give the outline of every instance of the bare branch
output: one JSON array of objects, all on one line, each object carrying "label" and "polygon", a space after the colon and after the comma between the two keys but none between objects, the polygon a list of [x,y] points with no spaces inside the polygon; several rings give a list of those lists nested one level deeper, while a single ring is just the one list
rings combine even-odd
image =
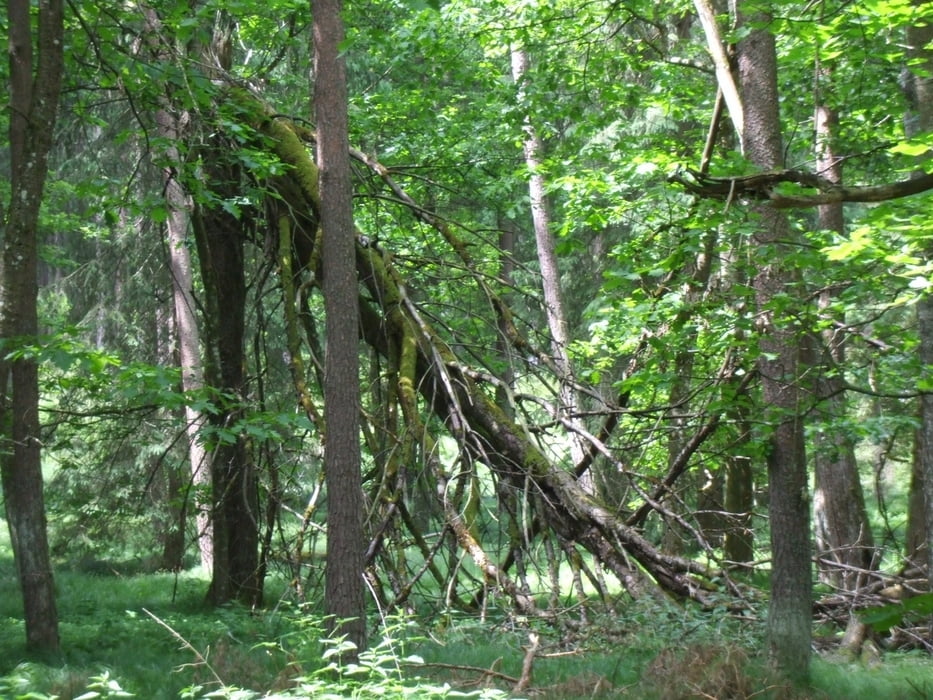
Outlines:
[{"label": "bare branch", "polygon": [[[871,202],[881,202],[918,194],[933,189],[933,173],[928,173],[902,181],[870,186],[841,186],[810,172],[793,169],[756,173],[751,175],[728,177],[715,177],[687,168],[688,178],[681,172],[673,174],[668,180],[681,185],[688,191],[699,196],[731,200],[743,197],[758,200],[767,200],[776,209],[805,208],[834,203]],[[779,192],[776,188],[782,184],[794,184],[818,190],[811,194],[792,194]]]}]

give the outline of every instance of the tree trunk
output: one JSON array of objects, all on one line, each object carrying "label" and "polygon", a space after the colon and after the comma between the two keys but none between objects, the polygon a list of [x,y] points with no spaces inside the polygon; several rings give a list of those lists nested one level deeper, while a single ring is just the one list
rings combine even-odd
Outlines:
[{"label": "tree trunk", "polygon": [[[187,236],[191,203],[177,177],[183,169],[176,144],[184,137],[177,118],[166,109],[159,109],[156,114],[157,133],[169,146],[165,155],[172,165],[163,169],[165,195],[168,212],[166,230],[173,295],[174,313],[179,366],[181,370],[182,389],[186,392],[196,392],[204,388],[200,335],[193,293],[193,271]],[[197,540],[202,565],[208,573],[213,571],[213,539],[211,531],[210,504],[207,495],[211,479],[210,457],[202,440],[201,431],[206,421],[204,414],[189,403],[185,407],[186,432],[188,439],[188,453],[194,506],[196,510]]]},{"label": "tree trunk", "polygon": [[[211,476],[211,523],[213,538],[213,572],[209,598],[216,605],[235,599],[252,606],[261,603],[262,591],[258,558],[260,512],[257,476],[242,434],[231,435],[231,428],[243,419],[243,400],[246,389],[244,344],[246,291],[244,264],[245,221],[224,210],[198,206],[196,211],[195,232],[206,307],[205,344],[209,353],[208,384],[219,392],[217,411],[209,420],[219,435],[227,435],[229,439],[218,439],[213,448]],[[229,148],[218,141],[210,146],[203,167],[205,180],[213,193],[221,200],[232,198],[239,187],[239,174],[235,166],[224,161]]]},{"label": "tree trunk", "polygon": [[[205,377],[208,386],[217,391],[217,410],[209,419],[218,437],[211,458],[211,530],[213,538],[213,569],[208,599],[215,604],[236,600],[252,606],[261,605],[263,593],[262,572],[259,561],[259,528],[263,518],[260,510],[258,477],[244,435],[234,428],[244,418],[246,390],[245,321],[247,293],[244,258],[244,246],[253,211],[246,205],[237,211],[217,204],[237,201],[242,193],[241,169],[234,156],[238,142],[219,126],[201,145],[200,177],[213,200],[196,202],[193,222],[204,295],[205,316],[203,338],[206,355]],[[210,43],[200,47],[201,64],[212,79],[218,80],[230,70],[232,31],[232,20],[224,10],[216,13]]]},{"label": "tree trunk", "polygon": [[312,0],[314,59],[314,104],[318,133],[317,163],[319,172],[320,216],[323,233],[322,265],[326,337],[324,389],[326,430],[324,464],[328,504],[327,551],[325,570],[325,611],[331,617],[332,633],[346,636],[357,648],[344,658],[354,662],[366,644],[362,483],[360,460],[359,314],[358,309],[359,288],[357,276],[349,155],[348,110],[345,61],[339,50],[345,33],[341,16],[342,0]]},{"label": "tree trunk", "polygon": [[[734,426],[735,434],[725,467],[726,471],[724,503],[729,522],[724,541],[724,556],[727,561],[742,564],[752,562],[754,558],[754,526],[752,520],[755,503],[754,481],[755,471],[752,459],[749,455],[750,445],[753,438],[752,410],[746,401],[732,399],[729,403],[728,416]],[[747,287],[751,284],[745,273],[740,273],[731,253],[724,260],[725,284],[740,284]],[[736,328],[735,343],[741,345],[747,342],[747,334],[743,328]],[[729,395],[736,397],[739,380],[733,379],[729,388]],[[744,309],[744,302],[740,302],[737,311],[741,314]]]},{"label": "tree trunk", "polygon": [[[908,55],[913,61],[908,74],[910,104],[905,127],[908,136],[929,133],[933,128],[933,50],[929,47],[933,39],[933,25],[928,22],[924,25],[912,27],[907,31]],[[923,562],[933,592],[933,392],[924,392],[920,398],[920,425],[918,430],[915,457],[917,467],[912,485],[919,479],[922,486],[922,496],[912,496],[913,505],[923,504],[926,539],[926,556]],[[933,293],[925,289],[917,303],[917,319],[919,342],[919,355],[924,377],[928,379],[933,369]],[[933,256],[933,246],[927,245],[927,258]],[[922,0],[915,0],[914,4],[918,9],[925,4]],[[928,151],[923,160],[928,160],[931,155]],[[911,528],[915,533],[919,528],[915,525]]]},{"label": "tree trunk", "polygon": [[[844,429],[836,427],[848,414],[844,379],[839,372],[845,361],[845,340],[834,328],[823,332],[817,342],[821,345],[816,384],[816,398],[821,401],[819,409],[824,427],[815,435],[814,446],[815,485],[813,505],[816,549],[820,560],[819,571],[823,581],[846,591],[856,591],[866,571],[873,567],[874,545],[860,480],[853,441]],[[825,98],[830,88],[833,72],[821,65],[817,71],[818,88],[815,118],[816,138],[816,170],[830,182],[842,184],[841,162],[832,149],[839,118]],[[821,205],[817,211],[819,229],[845,234],[843,203]],[[830,292],[823,292],[820,299],[820,308],[828,307],[832,299]]]},{"label": "tree trunk", "polygon": [[911,473],[908,500],[908,515],[904,549],[907,569],[915,569],[927,573],[927,551],[926,500],[924,492],[924,473],[925,461],[921,459],[921,436],[918,428],[914,435],[914,443],[911,462]]},{"label": "tree trunk", "polygon": [[[551,338],[551,350],[559,381],[557,414],[570,420],[577,407],[571,367],[568,351],[569,338],[554,237],[551,231],[551,220],[544,176],[541,171],[544,148],[540,138],[530,119],[526,117],[523,147],[526,166],[529,174],[529,199],[544,300],[546,318]],[[520,48],[511,48],[512,75],[519,88],[520,94],[524,92],[523,81],[527,79],[529,60],[526,50]],[[578,434],[569,431],[570,455],[574,466],[581,461],[584,453]],[[587,473],[582,478],[588,489],[592,491],[592,477]]]},{"label": "tree trunk", "polygon": [[[776,667],[789,677],[803,682],[808,677],[811,640],[812,602],[809,495],[801,404],[804,395],[799,384],[802,372],[801,337],[792,320],[781,311],[771,308],[795,285],[796,273],[785,261],[792,257],[786,247],[794,236],[784,213],[760,206],[755,208],[758,219],[755,241],[760,268],[754,284],[761,323],[759,368],[768,434],[769,511],[771,530],[771,596],[768,619],[768,632],[771,658]],[[748,31],[737,45],[739,79],[744,113],[743,149],[748,159],[763,171],[781,167],[783,159],[779,115],[775,37],[767,28],[772,18],[761,11],[752,16],[738,16],[739,29]]]},{"label": "tree trunk", "polygon": [[[754,553],[754,538],[751,520],[753,503],[753,479],[751,459],[744,455],[735,454],[729,456],[726,468],[724,506],[729,518],[724,538],[724,557],[726,561],[741,564],[753,561]],[[740,430],[748,430],[749,423],[747,419],[741,418],[736,421]]]},{"label": "tree trunk", "polygon": [[[152,517],[152,525],[155,539],[162,544],[159,568],[168,571],[179,571],[183,568],[186,543],[186,505],[179,497],[186,493],[185,485],[188,481],[186,475],[190,473],[184,465],[153,455],[148,461],[147,467],[150,475],[148,492],[156,509]],[[153,335],[155,342],[155,362],[161,366],[170,366],[179,364],[175,348],[175,319],[172,309],[160,302],[154,310],[153,323]]]},{"label": "tree trunk", "polygon": [[[163,189],[167,211],[166,234],[168,249],[168,265],[172,279],[172,295],[177,347],[177,361],[180,368],[182,389],[186,392],[196,392],[205,388],[200,332],[194,295],[193,272],[188,236],[192,201],[181,178],[185,176],[185,165],[182,161],[179,147],[190,135],[191,114],[173,103],[171,94],[167,92],[160,99],[161,104],[154,116],[157,136],[166,144],[163,152],[156,154],[167,164],[162,166]],[[209,574],[213,571],[213,536],[210,512],[211,456],[206,449],[201,432],[206,423],[206,415],[187,403],[184,410],[186,425],[191,493],[196,515],[197,540],[201,563]],[[154,8],[144,7],[146,32],[153,59],[166,64],[174,58],[174,51],[160,43],[164,35],[162,22]],[[183,494],[171,494],[172,499]]]},{"label": "tree trunk", "polygon": [[0,362],[0,427],[4,439],[0,444],[0,466],[6,514],[24,605],[27,646],[43,651],[57,652],[60,645],[52,569],[49,555],[41,469],[38,374],[38,362],[27,350],[37,340],[38,250],[38,219],[48,168],[48,159],[57,114],[63,71],[63,8],[60,0],[41,0],[38,4],[38,31],[34,65],[30,12],[33,5],[29,0],[9,0],[8,5],[10,80],[10,107],[11,197],[7,212],[0,212],[3,227],[0,275],[0,358],[21,349],[25,355]]}]

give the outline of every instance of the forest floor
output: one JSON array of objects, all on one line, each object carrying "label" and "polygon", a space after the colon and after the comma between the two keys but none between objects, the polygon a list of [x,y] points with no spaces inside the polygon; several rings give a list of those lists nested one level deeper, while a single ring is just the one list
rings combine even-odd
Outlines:
[{"label": "forest floor", "polygon": [[[256,612],[233,606],[212,610],[203,604],[208,581],[196,570],[179,574],[134,572],[131,566],[86,561],[56,571],[63,651],[60,659],[38,659],[25,653],[21,603],[9,552],[0,551],[0,698],[27,698],[31,700],[124,697],[151,699],[216,697],[225,698],[284,697],[305,680],[306,694],[287,697],[321,697],[312,689],[326,687],[330,697],[451,698],[452,688],[475,697],[578,698],[788,698],[839,699],[933,698],[933,660],[924,652],[889,652],[868,660],[843,661],[821,652],[814,660],[812,688],[793,691],[774,682],[764,670],[762,616],[738,619],[724,612],[705,612],[668,603],[619,601],[614,612],[576,606],[556,625],[534,624],[491,606],[484,617],[462,613],[403,619],[374,618],[371,625],[372,654],[367,656],[358,675],[322,680],[323,623],[319,614],[295,603],[286,586],[270,583],[268,608]],[[533,632],[538,638],[529,685],[513,693],[519,681]]]}]

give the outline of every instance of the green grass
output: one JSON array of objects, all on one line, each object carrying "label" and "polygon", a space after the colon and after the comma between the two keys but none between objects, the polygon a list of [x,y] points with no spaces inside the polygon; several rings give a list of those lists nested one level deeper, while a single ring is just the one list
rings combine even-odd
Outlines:
[{"label": "green grass", "polygon": [[927,654],[903,653],[893,653],[885,656],[881,665],[869,669],[859,663],[832,662],[817,658],[813,664],[812,683],[815,690],[823,693],[822,697],[834,699],[871,700],[897,699],[902,700],[933,700],[933,662]]},{"label": "green grass", "polygon": [[[460,613],[414,620],[371,621],[373,653],[365,679],[338,681],[317,675],[327,662],[322,659],[323,625],[319,616],[290,603],[285,586],[270,583],[271,609],[257,612],[234,606],[215,610],[203,604],[208,581],[196,571],[175,576],[170,574],[119,575],[100,566],[97,575],[61,567],[56,574],[63,651],[60,659],[40,659],[25,651],[21,604],[4,524],[0,520],[0,698],[76,698],[92,689],[100,697],[116,697],[108,684],[115,683],[136,697],[156,700],[203,696],[219,683],[266,692],[293,690],[296,677],[306,677],[307,697],[318,697],[324,688],[339,697],[443,697],[443,683],[472,692],[489,685],[508,690],[520,673],[530,630],[541,638],[529,697],[547,700],[586,698],[676,698],[693,696],[829,699],[933,698],[933,661],[924,653],[889,653],[873,666],[814,658],[812,688],[794,691],[775,683],[765,668],[762,610],[755,620],[738,620],[722,611],[704,612],[654,600],[631,601],[620,595],[614,613],[590,611],[587,625],[581,624],[581,610],[569,611],[556,626],[519,618],[492,603],[485,620]],[[401,662],[411,654],[423,658],[423,667]],[[216,697],[237,697],[230,690]],[[200,685],[200,693],[185,690]]]}]

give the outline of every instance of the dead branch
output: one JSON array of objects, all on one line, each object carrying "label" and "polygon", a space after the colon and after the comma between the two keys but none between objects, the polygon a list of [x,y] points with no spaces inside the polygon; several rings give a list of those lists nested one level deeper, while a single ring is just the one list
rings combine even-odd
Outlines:
[{"label": "dead branch", "polygon": [[[689,192],[698,196],[731,201],[737,199],[765,200],[777,209],[806,208],[835,203],[865,203],[887,201],[917,194],[933,189],[933,172],[896,182],[870,186],[842,186],[820,176],[803,170],[793,169],[756,173],[750,175],[723,177],[711,176],[689,168],[668,177],[669,181],[680,185]],[[816,190],[816,193],[801,193],[783,192],[778,189],[780,185],[794,185]]]}]

